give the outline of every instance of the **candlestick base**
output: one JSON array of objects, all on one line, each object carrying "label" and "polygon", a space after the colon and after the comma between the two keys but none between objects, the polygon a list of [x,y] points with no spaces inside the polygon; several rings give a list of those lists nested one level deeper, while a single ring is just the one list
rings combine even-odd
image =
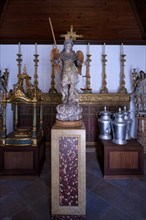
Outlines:
[{"label": "candlestick base", "polygon": [[82,93],[92,93],[92,89],[90,88],[82,88],[80,89],[84,92]]}]

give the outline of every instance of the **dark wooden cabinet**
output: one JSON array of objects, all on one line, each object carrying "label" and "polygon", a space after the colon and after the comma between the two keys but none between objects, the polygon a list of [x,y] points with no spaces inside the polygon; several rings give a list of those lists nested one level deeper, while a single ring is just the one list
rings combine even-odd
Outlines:
[{"label": "dark wooden cabinet", "polygon": [[45,159],[45,146],[43,137],[38,141],[38,145],[36,146],[29,145],[27,146],[18,146],[14,145],[0,146],[0,175],[39,175]]},{"label": "dark wooden cabinet", "polygon": [[110,141],[101,140],[99,145],[97,149],[97,153],[98,159],[104,178],[140,178],[144,177],[144,150],[142,145],[135,140],[129,140],[126,145],[119,145],[115,144]]}]

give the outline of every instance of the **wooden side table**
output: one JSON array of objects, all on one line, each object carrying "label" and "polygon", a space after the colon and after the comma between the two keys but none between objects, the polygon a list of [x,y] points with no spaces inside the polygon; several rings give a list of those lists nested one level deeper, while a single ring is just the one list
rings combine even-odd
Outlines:
[{"label": "wooden side table", "polygon": [[104,178],[143,178],[144,176],[144,151],[143,147],[140,143],[135,140],[129,140],[127,144],[125,145],[119,145],[115,144],[111,141],[109,141],[101,140],[101,141],[98,147],[98,159]]}]

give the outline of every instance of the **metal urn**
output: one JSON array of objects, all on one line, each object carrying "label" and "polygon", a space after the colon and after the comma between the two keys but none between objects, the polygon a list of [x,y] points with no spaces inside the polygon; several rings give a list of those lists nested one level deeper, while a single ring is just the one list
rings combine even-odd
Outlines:
[{"label": "metal urn", "polygon": [[115,113],[115,117],[113,121],[112,122],[113,139],[112,142],[116,144],[123,145],[127,143],[126,138],[127,123],[126,122],[124,118],[124,114],[122,113],[121,108],[119,108],[119,112]]},{"label": "metal urn", "polygon": [[131,138],[131,133],[132,119],[130,117],[130,111],[127,110],[126,106],[124,106],[124,112],[123,110],[124,118],[127,124],[126,135],[126,140],[130,140]]},{"label": "metal urn", "polygon": [[98,118],[99,132],[100,133],[99,138],[104,140],[108,140],[112,139],[111,132],[111,115],[112,113],[108,111],[107,110],[105,105],[104,110],[105,111],[102,111],[98,114]]}]

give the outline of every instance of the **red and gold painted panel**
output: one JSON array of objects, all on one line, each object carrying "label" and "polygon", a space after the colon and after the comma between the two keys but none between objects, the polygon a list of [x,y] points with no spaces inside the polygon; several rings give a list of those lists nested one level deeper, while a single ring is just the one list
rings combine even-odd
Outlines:
[{"label": "red and gold painted panel", "polygon": [[51,184],[52,190],[51,188],[52,198],[52,219],[85,219],[86,213],[86,150],[85,146],[86,140],[86,135],[85,137],[86,131],[84,125],[79,128],[67,128],[57,127],[55,123],[51,131]]},{"label": "red and gold painted panel", "polygon": [[59,201],[61,206],[77,206],[78,204],[78,138],[76,137],[60,137],[59,142],[59,177],[60,175],[59,182],[59,187],[60,185],[59,194]]}]

